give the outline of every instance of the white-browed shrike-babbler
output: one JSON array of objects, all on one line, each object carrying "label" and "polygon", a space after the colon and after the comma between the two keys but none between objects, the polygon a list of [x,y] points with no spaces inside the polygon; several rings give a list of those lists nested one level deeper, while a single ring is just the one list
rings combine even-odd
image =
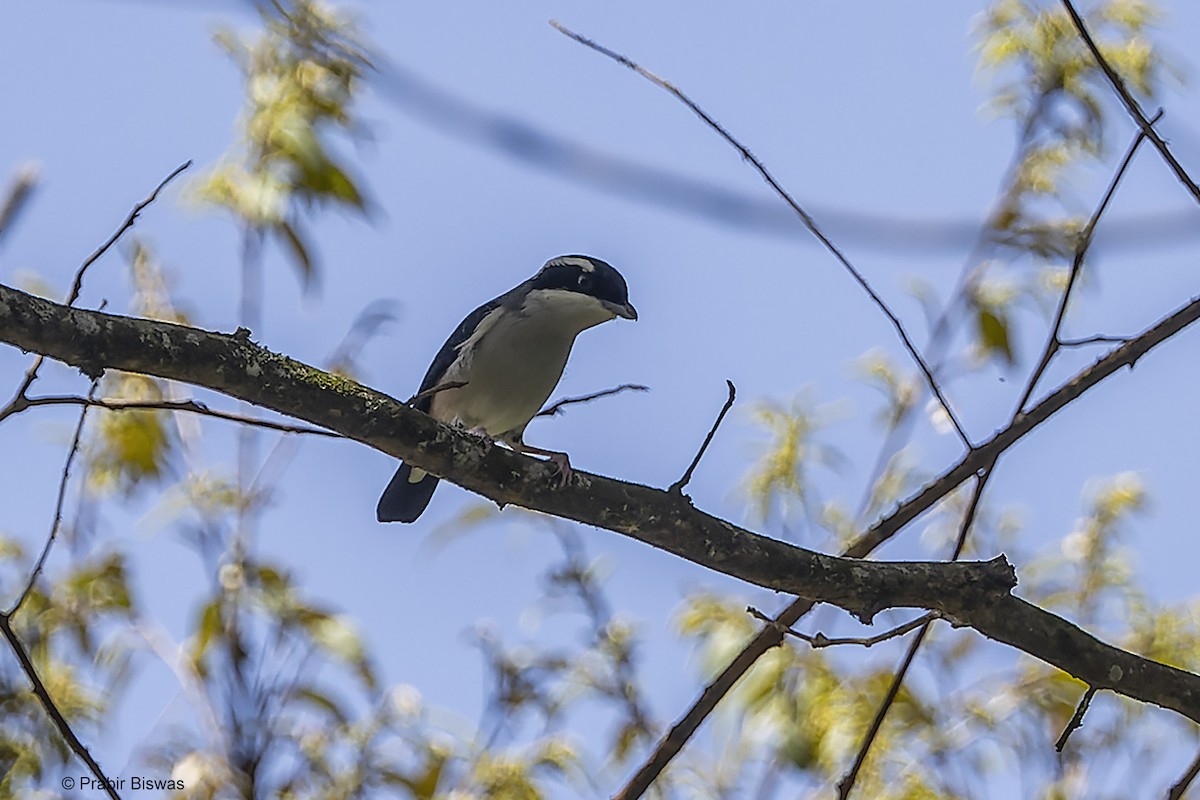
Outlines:
[{"label": "white-browed shrike-babbler", "polygon": [[[542,408],[562,376],[574,339],[584,330],[618,317],[637,320],[637,312],[629,301],[626,281],[617,270],[603,260],[581,255],[566,255],[549,260],[535,276],[470,313],[450,336],[432,362],[420,386],[414,407],[441,421],[506,444],[516,452],[545,456],[557,466],[564,483],[571,472],[566,453],[540,449],[523,443],[524,429]],[[414,522],[429,504],[439,478],[403,462],[384,491],[376,508],[379,522]],[[435,389],[449,383],[453,388]]]}]

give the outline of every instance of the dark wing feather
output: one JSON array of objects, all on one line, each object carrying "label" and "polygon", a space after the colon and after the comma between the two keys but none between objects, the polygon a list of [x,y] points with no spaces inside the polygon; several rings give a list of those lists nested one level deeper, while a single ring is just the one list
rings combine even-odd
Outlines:
[{"label": "dark wing feather", "polygon": [[[416,483],[410,482],[412,467],[406,463],[402,463],[384,491],[377,506],[377,519],[381,522],[413,522],[419,517],[429,503],[440,479],[429,473]],[[444,343],[431,364],[420,386],[418,394],[436,386],[459,355],[459,347],[468,340],[482,320],[495,309],[521,295],[523,285],[477,308],[466,317]],[[433,396],[427,396],[416,402],[413,407],[425,413],[429,412]]]},{"label": "dark wing feather", "polygon": [[421,481],[410,483],[411,465],[402,463],[381,496],[377,506],[377,521],[382,522],[399,522],[410,523],[416,520],[428,505],[439,481],[436,476],[426,473]]},{"label": "dark wing feather", "polygon": [[[502,304],[506,296],[501,296],[477,308],[464,319],[442,346],[430,366],[419,388],[418,393],[426,391],[437,385],[458,356],[458,348],[467,341],[484,317]],[[429,412],[432,396],[428,396],[418,401],[414,407],[425,413]]]}]

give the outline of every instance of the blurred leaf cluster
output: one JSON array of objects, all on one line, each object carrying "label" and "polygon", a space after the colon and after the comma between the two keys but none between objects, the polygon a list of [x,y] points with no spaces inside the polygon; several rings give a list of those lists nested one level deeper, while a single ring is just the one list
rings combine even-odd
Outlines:
[{"label": "blurred leaf cluster", "polygon": [[[105,729],[106,720],[120,706],[130,650],[121,643],[118,632],[131,621],[136,610],[122,554],[103,551],[76,555],[69,567],[48,584],[43,581],[34,586],[11,620],[12,627],[61,713],[81,736],[91,736]],[[15,797],[71,767],[75,757],[54,727],[14,658],[5,658],[0,667],[0,796]],[[6,588],[2,602],[9,609],[29,581],[30,560],[16,539],[0,534],[0,575]]]},{"label": "blurred leaf cluster", "polygon": [[[1047,274],[1056,274],[1073,255],[1087,218],[1072,190],[1105,153],[1112,117],[1105,109],[1119,109],[1104,74],[1087,49],[1060,3],[1041,0],[996,0],[981,14],[977,30],[980,70],[1000,82],[989,107],[998,115],[1012,119],[1017,128],[1017,147],[988,223],[983,245],[1000,250],[1002,257],[982,260],[971,277],[966,294],[980,354],[1010,366],[1015,362],[1014,340],[1018,305],[1027,302],[1040,307],[1047,296]],[[1178,75],[1149,37],[1161,15],[1153,3],[1140,0],[1102,0],[1084,11],[1085,21],[1105,57],[1132,89],[1152,103],[1167,78]],[[1031,266],[1017,268],[1022,260]]]},{"label": "blurred leaf cluster", "polygon": [[303,238],[298,216],[302,210],[325,206],[366,212],[365,194],[338,153],[332,133],[358,135],[360,126],[353,113],[353,103],[370,59],[351,22],[339,11],[321,0],[278,0],[263,8],[264,30],[250,41],[226,29],[217,38],[239,65],[246,81],[248,105],[242,125],[245,151],[212,170],[197,187],[201,198],[230,212],[247,229],[273,236],[285,249],[306,285],[318,276],[312,248]]}]

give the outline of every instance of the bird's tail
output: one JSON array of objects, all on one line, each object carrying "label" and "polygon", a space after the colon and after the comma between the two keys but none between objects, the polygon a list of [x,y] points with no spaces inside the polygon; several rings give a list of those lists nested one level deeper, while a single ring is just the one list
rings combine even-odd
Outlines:
[{"label": "bird's tail", "polygon": [[418,468],[414,468],[406,463],[402,463],[384,491],[377,506],[377,521],[382,522],[399,522],[410,523],[416,520],[428,505],[439,481],[437,477]]}]

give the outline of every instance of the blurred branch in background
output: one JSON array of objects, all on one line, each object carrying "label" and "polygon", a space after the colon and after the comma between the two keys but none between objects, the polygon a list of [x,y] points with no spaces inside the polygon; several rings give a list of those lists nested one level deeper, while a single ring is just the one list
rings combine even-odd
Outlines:
[{"label": "blurred branch in background", "polygon": [[[530,166],[626,199],[658,206],[754,234],[785,237],[809,246],[814,242],[797,226],[794,214],[756,192],[738,190],[609,153],[538,126],[523,119],[476,104],[420,76],[415,70],[378,54],[372,59],[378,71],[372,84],[378,93],[398,109],[448,134]],[[854,211],[812,205],[812,210],[832,238],[866,249],[899,254],[956,254],[970,248],[979,236],[979,220],[970,218],[942,220]],[[1182,206],[1157,212],[1129,214],[1111,219],[1096,239],[1106,250],[1144,250],[1188,244],[1200,239],[1200,210]]]},{"label": "blurred branch in background", "polygon": [[40,180],[40,167],[35,163],[31,162],[17,168],[6,189],[0,204],[0,244],[2,244],[12,225],[27,205]]}]

